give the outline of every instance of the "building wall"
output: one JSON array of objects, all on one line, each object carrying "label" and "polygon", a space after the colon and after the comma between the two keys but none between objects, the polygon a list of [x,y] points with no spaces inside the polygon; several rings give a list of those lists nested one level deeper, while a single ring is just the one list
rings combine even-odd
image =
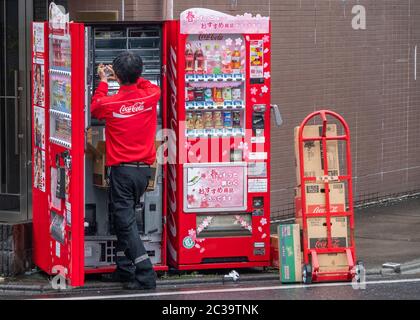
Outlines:
[{"label": "building wall", "polygon": [[[352,137],[352,156],[355,199],[356,203],[363,203],[414,192],[420,190],[420,129],[418,125],[420,118],[420,78],[414,79],[414,49],[417,44],[420,53],[420,0],[249,0],[213,0],[201,1],[174,0],[174,18],[179,17],[179,13],[190,7],[205,7],[233,14],[249,12],[272,16],[272,102],[280,106],[284,122],[281,128],[272,127],[272,219],[289,217],[293,215],[293,190],[296,184],[294,171],[293,128],[300,123],[308,113],[323,108],[330,109],[342,115],[349,124]],[[125,19],[130,20],[160,20],[162,15],[161,11],[162,1],[125,0]],[[121,8],[121,1],[111,0],[73,0],[69,2],[70,13],[74,10],[99,10]],[[356,5],[365,5],[367,16],[367,30],[352,30],[352,8]]]}]

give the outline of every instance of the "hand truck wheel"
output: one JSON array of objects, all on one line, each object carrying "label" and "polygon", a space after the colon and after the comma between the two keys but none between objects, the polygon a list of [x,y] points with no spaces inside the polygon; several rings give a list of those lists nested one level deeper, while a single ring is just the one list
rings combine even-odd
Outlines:
[{"label": "hand truck wheel", "polygon": [[302,275],[302,279],[304,284],[311,284],[312,282],[312,266],[309,264],[305,264],[303,267]]},{"label": "hand truck wheel", "polygon": [[356,282],[360,283],[362,279],[362,278],[365,274],[365,268],[363,262],[359,260],[359,261],[356,262],[355,269],[355,273],[354,277]]}]

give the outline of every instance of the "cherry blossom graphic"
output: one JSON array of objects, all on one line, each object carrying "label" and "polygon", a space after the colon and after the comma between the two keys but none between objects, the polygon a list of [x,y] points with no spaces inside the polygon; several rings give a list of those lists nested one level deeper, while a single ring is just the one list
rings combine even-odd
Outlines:
[{"label": "cherry blossom graphic", "polygon": [[201,247],[201,245],[197,243],[195,244],[195,248],[200,249]]},{"label": "cherry blossom graphic", "polygon": [[209,204],[207,200],[202,200],[200,204],[200,208],[208,208],[209,206]]},{"label": "cherry blossom graphic", "polygon": [[267,35],[266,34],[263,38],[263,42],[266,43],[270,41],[270,37]]},{"label": "cherry blossom graphic", "polygon": [[198,161],[200,161],[202,157],[201,155],[198,155],[197,158]]},{"label": "cherry blossom graphic", "polygon": [[247,34],[246,39],[248,41],[250,41],[250,38]]},{"label": "cherry blossom graphic", "polygon": [[256,95],[258,91],[259,90],[255,87],[252,87],[251,89],[251,93],[252,95]]},{"label": "cherry blossom graphic", "polygon": [[235,41],[235,45],[237,46],[241,46],[243,41],[242,40],[241,38],[237,38]]},{"label": "cherry blossom graphic", "polygon": [[254,103],[258,102],[256,101],[258,100],[254,97],[250,100]]},{"label": "cherry blossom graphic", "polygon": [[231,46],[233,42],[234,41],[230,38],[228,38],[227,40],[226,38],[225,44],[226,42],[226,46]]},{"label": "cherry blossom graphic", "polygon": [[268,72],[264,72],[264,77],[265,79],[269,79],[271,76],[270,72],[266,71]]},{"label": "cherry blossom graphic", "polygon": [[269,48],[266,48],[264,51],[265,55],[266,54],[269,52]]},{"label": "cherry blossom graphic", "polygon": [[189,156],[194,156],[194,152],[190,151],[188,153]]},{"label": "cherry blossom graphic", "polygon": [[238,144],[238,149],[243,150],[243,156],[246,158],[248,158],[249,154],[249,150],[248,143],[245,143],[241,141],[239,145]]},{"label": "cherry blossom graphic", "polygon": [[260,223],[262,226],[263,226],[267,224],[267,219],[265,218],[261,218]]},{"label": "cherry blossom graphic", "polygon": [[194,229],[190,229],[189,231],[188,229],[188,234],[194,242],[196,239],[196,231]]},{"label": "cherry blossom graphic", "polygon": [[258,228],[259,233],[260,232],[262,232],[262,227],[260,225]]},{"label": "cherry blossom graphic", "polygon": [[200,253],[202,253],[206,250],[205,249],[203,246],[200,250]]},{"label": "cherry blossom graphic", "polygon": [[263,93],[267,93],[268,92],[268,88],[265,84],[261,89],[262,94]]},{"label": "cherry blossom graphic", "polygon": [[238,215],[236,215],[235,218],[234,224],[239,224],[245,229],[250,230],[248,231],[252,232],[252,226],[246,221],[245,220],[242,216]]},{"label": "cherry blossom graphic", "polygon": [[191,205],[195,203],[196,201],[194,195],[187,195],[187,201],[189,205]]},{"label": "cherry blossom graphic", "polygon": [[266,61],[263,66],[265,68],[267,68],[269,65]]},{"label": "cherry blossom graphic", "polygon": [[261,239],[262,239],[266,238],[267,234],[265,232],[263,235],[262,233]]},{"label": "cherry blossom graphic", "polygon": [[223,157],[224,156],[228,153],[227,152],[225,149],[222,153]]},{"label": "cherry blossom graphic", "polygon": [[202,173],[201,176],[202,179],[205,179],[206,177],[206,173]]}]

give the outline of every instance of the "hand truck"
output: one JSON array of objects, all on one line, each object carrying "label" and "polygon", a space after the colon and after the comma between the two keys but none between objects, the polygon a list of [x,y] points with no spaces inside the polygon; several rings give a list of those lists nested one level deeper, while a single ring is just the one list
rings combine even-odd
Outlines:
[{"label": "hand truck", "polygon": [[[338,114],[332,111],[326,110],[321,110],[309,114],[303,121],[300,126],[298,131],[300,176],[303,240],[303,256],[302,277],[304,283],[331,281],[355,281],[360,282],[364,269],[362,261],[356,262],[356,258],[354,236],[354,218],[352,176],[349,127],[343,118]],[[309,176],[305,176],[303,152],[303,142],[319,141],[321,145],[322,154],[324,166],[324,175],[321,177]],[[332,140],[343,141],[347,144],[345,149],[347,170],[346,174],[333,177],[329,176],[327,148],[327,141],[334,141]],[[320,181],[325,185],[325,212],[321,213],[307,213],[305,183],[310,182],[317,183]],[[347,181],[348,191],[348,210],[344,209],[345,212],[331,212],[329,187],[330,181],[340,182]],[[318,217],[326,219],[327,238],[326,245],[321,248],[313,247],[308,242],[308,218],[316,218]],[[331,234],[331,217],[347,217],[350,228],[350,235],[347,239],[346,247],[338,247],[333,241]],[[345,254],[347,258],[347,267],[339,270],[320,270],[319,259],[319,255],[337,253]],[[322,120],[322,132],[319,137],[304,137],[303,134],[305,126],[309,121],[319,115]],[[339,121],[344,129],[344,135],[327,136],[327,115],[331,116]]]}]

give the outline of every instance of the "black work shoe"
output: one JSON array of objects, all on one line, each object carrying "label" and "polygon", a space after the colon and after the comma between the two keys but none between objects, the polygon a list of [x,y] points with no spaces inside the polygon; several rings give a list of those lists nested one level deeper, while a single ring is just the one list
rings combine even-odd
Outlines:
[{"label": "black work shoe", "polygon": [[114,273],[106,274],[102,274],[101,279],[104,282],[115,282],[128,283],[133,281],[134,279],[134,277],[125,277],[120,275],[119,273],[113,272]]},{"label": "black work shoe", "polygon": [[141,284],[140,282],[136,281],[132,281],[128,283],[123,287],[127,290],[149,290],[157,288],[155,283],[151,284]]}]

